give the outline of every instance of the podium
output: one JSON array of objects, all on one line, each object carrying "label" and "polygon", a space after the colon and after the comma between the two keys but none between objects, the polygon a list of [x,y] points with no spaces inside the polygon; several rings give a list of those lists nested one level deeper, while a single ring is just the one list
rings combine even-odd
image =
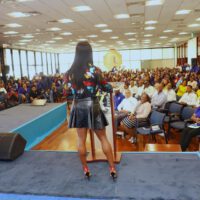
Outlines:
[{"label": "podium", "polygon": [[[110,130],[112,133],[111,138],[112,142],[109,141],[111,144],[113,152],[114,161],[115,163],[119,163],[121,159],[121,153],[119,152],[117,152],[116,139],[116,129],[114,115],[115,114],[114,111],[113,94],[114,93],[110,93],[110,98],[111,116],[111,126],[113,127],[108,127],[112,130]],[[96,146],[97,139],[95,137],[94,133],[90,128],[89,132],[91,144],[91,152],[89,152],[87,158],[87,162],[94,162],[103,161],[107,161],[107,159],[103,152],[102,151],[97,151]],[[107,138],[108,136],[108,131],[106,131],[107,133]]]}]

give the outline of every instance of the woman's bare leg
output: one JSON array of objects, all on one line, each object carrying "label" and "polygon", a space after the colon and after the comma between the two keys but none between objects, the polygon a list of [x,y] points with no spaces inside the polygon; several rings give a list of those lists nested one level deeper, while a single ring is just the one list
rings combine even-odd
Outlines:
[{"label": "woman's bare leg", "polygon": [[110,167],[114,167],[114,160],[113,155],[112,148],[107,138],[105,129],[100,129],[102,130],[95,130],[95,132],[97,136],[101,143],[102,147],[102,149],[108,160]]},{"label": "woman's bare leg", "polygon": [[87,165],[86,156],[87,152],[86,147],[87,131],[87,128],[77,128],[78,138],[78,150],[80,159],[83,166],[84,167],[88,166]]}]

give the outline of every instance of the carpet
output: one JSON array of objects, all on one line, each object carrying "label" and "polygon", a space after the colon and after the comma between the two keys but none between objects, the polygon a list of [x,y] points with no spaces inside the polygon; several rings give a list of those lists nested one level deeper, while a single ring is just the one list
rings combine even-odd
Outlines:
[{"label": "carpet", "polygon": [[60,152],[27,151],[23,156],[12,162],[0,162],[0,193],[13,194],[26,194],[48,196],[86,198],[116,199],[155,200],[199,200],[200,194],[200,160],[198,154],[168,153],[151,154],[143,153],[123,153],[121,162],[117,167],[119,175],[117,182],[113,182],[109,176],[108,171],[108,164],[103,162],[90,164],[90,168],[93,175],[90,181],[84,179],[78,157],[76,153]]}]

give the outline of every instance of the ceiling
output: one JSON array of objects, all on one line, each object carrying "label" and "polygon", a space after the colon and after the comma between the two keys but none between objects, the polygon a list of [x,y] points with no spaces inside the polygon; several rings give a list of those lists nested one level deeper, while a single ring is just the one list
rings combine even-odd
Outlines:
[{"label": "ceiling", "polygon": [[[189,39],[192,33],[197,34],[200,30],[200,21],[196,21],[200,16],[200,0],[163,0],[163,5],[149,6],[145,6],[146,0],[27,0],[0,0],[0,44],[5,44],[11,47],[44,50],[58,52],[73,52],[77,42],[83,39],[87,39],[92,45],[95,50],[103,50],[112,48],[121,49],[129,49],[148,48],[173,46]],[[8,13],[17,12],[33,13],[32,17],[14,18],[9,16]],[[83,5],[89,6],[92,10],[83,12],[75,12],[72,7]],[[118,14],[128,14],[130,18],[122,19],[116,19],[114,16]],[[176,15],[177,10],[191,10],[190,14],[180,15]],[[57,22],[58,19],[72,19],[73,22],[65,24]],[[14,22],[23,26],[16,28],[4,26],[7,24],[13,24]],[[97,24],[107,24],[107,28],[98,28],[94,26]],[[148,25],[144,23],[152,20],[157,22],[156,24]],[[53,26],[62,29],[58,31],[49,31]],[[27,34],[32,34],[32,39],[23,38]],[[155,30],[146,30],[145,27],[154,26]],[[14,31],[19,33],[10,35],[5,32]],[[103,29],[111,29],[113,32],[102,32]],[[65,32],[73,33],[70,35],[60,35]],[[187,27],[192,24],[196,24],[196,27]],[[172,32],[162,32],[166,30],[172,30]],[[183,32],[187,32],[183,35],[178,34]],[[127,33],[132,33],[132,35],[124,35]]]}]

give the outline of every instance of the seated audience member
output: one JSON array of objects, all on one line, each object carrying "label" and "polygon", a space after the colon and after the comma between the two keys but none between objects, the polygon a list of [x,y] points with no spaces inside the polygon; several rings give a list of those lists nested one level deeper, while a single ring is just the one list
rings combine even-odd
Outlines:
[{"label": "seated audience member", "polygon": [[[134,113],[132,113],[128,116],[126,117],[121,121],[119,129],[130,135],[134,132],[133,129],[135,126],[136,122],[138,118],[147,118],[149,115],[151,111],[150,97],[145,93],[143,93]],[[134,137],[132,137],[128,140],[132,143],[134,143],[136,142],[136,138]]]},{"label": "seated audience member", "polygon": [[146,80],[144,83],[144,92],[151,98],[156,91],[154,87],[150,85],[150,82]]},{"label": "seated audience member", "polygon": [[144,91],[144,87],[143,80],[139,80],[138,83],[137,92],[135,96],[137,99],[140,98],[140,97]]},{"label": "seated audience member", "polygon": [[187,88],[187,81],[186,80],[182,80],[184,81],[178,86],[177,91],[177,96],[178,100],[177,98],[178,101],[184,94],[185,92],[186,94]]},{"label": "seated audience member", "polygon": [[167,97],[165,93],[163,91],[163,86],[161,83],[157,85],[157,90],[152,97],[151,104],[153,108],[164,108],[165,105],[167,101]]},{"label": "seated audience member", "polygon": [[197,95],[193,92],[192,87],[193,86],[189,85],[187,86],[187,90],[185,94],[180,98],[179,103],[182,104],[192,106],[196,106],[198,103]]},{"label": "seated audience member", "polygon": [[29,95],[30,101],[31,103],[34,99],[38,99],[41,98],[40,94],[38,90],[34,84],[31,88]]},{"label": "seated audience member", "polygon": [[122,101],[125,97],[122,93],[121,93],[119,88],[115,88],[117,89],[114,89],[115,94],[114,97],[114,109],[117,110],[117,108]]},{"label": "seated audience member", "polygon": [[132,96],[134,96],[137,92],[137,87],[134,82],[133,80],[131,81],[130,82],[129,90],[131,91]]},{"label": "seated audience member", "polygon": [[195,124],[196,123],[197,128],[191,128],[189,127],[184,129],[182,133],[180,143],[182,150],[182,151],[186,151],[190,143],[192,138],[198,135],[200,135],[200,107],[198,107],[195,111],[192,117],[191,118],[192,122],[193,120]]},{"label": "seated audience member", "polygon": [[121,120],[129,114],[132,113],[134,113],[138,103],[137,99],[131,96],[131,94],[130,90],[126,90],[125,93],[125,97],[122,101],[118,106],[117,109],[119,112],[117,114],[117,126]]},{"label": "seated audience member", "polygon": [[167,98],[167,102],[177,101],[176,100],[176,94],[174,90],[172,88],[172,84],[170,83],[169,82],[166,88],[163,92],[166,94]]},{"label": "seated audience member", "polygon": [[4,86],[4,83],[1,79],[0,82],[0,103],[4,103],[5,106],[7,106],[7,92]]},{"label": "seated audience member", "polygon": [[190,76],[190,82],[189,80],[187,85],[191,85],[193,90],[195,90],[197,87],[197,80],[196,82],[193,75]]},{"label": "seated audience member", "polygon": [[18,97],[19,103],[27,102],[28,100],[29,88],[26,87],[28,86],[24,83],[21,88],[20,86],[18,92]]}]

